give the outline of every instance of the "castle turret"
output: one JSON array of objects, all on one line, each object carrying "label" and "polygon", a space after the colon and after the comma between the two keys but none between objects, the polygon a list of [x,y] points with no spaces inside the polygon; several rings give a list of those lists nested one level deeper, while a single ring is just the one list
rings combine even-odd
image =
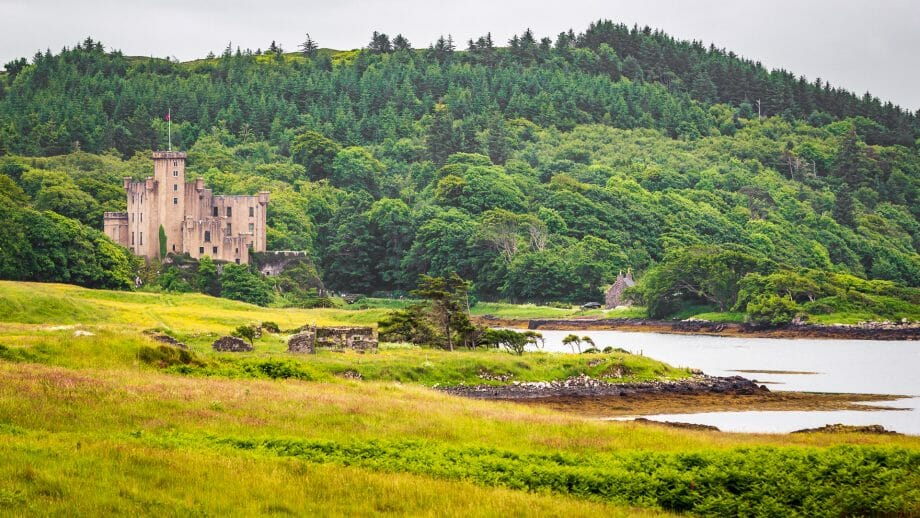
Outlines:
[{"label": "castle turret", "polygon": [[[182,229],[185,210],[185,172],[186,152],[157,151],[152,154],[154,162],[154,176],[157,186],[157,194],[156,198],[159,218],[158,225],[150,229],[151,249],[157,253],[164,248],[167,253],[180,253],[183,249],[182,238],[183,234]],[[159,226],[162,226],[166,241],[165,246],[160,243],[161,235]]]}]

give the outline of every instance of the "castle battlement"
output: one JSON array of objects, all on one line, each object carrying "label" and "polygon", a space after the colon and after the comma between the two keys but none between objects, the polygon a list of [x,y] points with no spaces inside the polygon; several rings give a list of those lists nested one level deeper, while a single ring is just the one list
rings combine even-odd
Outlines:
[{"label": "castle battlement", "polygon": [[187,157],[187,153],[179,151],[154,151],[151,156],[155,159],[180,159],[185,160]]},{"label": "castle battlement", "polygon": [[137,255],[148,258],[159,257],[162,247],[169,254],[187,253],[195,259],[207,255],[216,260],[248,264],[250,251],[266,251],[266,217],[270,193],[266,191],[254,195],[214,195],[210,189],[206,189],[202,177],[186,184],[185,177],[186,153],[177,151],[156,151],[151,154],[154,161],[154,174],[142,181],[136,182],[129,177],[123,178],[128,210],[122,213],[108,212],[104,213],[104,230],[108,236]]}]

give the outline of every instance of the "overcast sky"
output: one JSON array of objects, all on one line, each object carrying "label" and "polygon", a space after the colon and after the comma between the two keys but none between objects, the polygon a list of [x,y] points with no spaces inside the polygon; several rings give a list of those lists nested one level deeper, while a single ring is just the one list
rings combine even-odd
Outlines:
[{"label": "overcast sky", "polygon": [[425,47],[440,35],[451,33],[458,44],[490,31],[495,42],[503,42],[530,26],[538,36],[551,36],[572,27],[577,33],[599,18],[660,28],[679,39],[698,39],[762,62],[767,68],[781,67],[813,80],[818,77],[861,94],[866,91],[912,110],[920,109],[920,0],[771,0],[763,1],[741,0],[558,0],[466,0],[447,2],[432,0],[399,0],[384,2],[349,0],[279,0],[256,2],[237,0],[0,0],[0,64],[21,56],[31,57],[37,49],[69,47],[89,35],[129,55],[173,56],[181,60],[197,59],[212,51],[219,53],[229,41],[244,48],[265,48],[275,39],[287,50],[295,50],[307,31],[323,47],[345,49],[365,46],[373,30],[407,36],[415,47]]}]

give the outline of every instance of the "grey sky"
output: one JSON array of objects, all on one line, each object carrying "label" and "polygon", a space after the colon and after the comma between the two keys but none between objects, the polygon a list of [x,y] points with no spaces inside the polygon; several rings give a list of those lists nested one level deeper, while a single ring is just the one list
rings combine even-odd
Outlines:
[{"label": "grey sky", "polygon": [[392,35],[401,32],[417,47],[426,46],[440,35],[451,33],[459,44],[490,31],[498,43],[530,26],[540,36],[552,36],[571,27],[580,32],[593,20],[602,18],[660,28],[678,38],[703,40],[763,63],[766,67],[781,67],[813,80],[816,76],[861,94],[869,89],[876,96],[915,111],[920,107],[920,2],[909,0],[857,1],[845,0],[688,0],[634,1],[606,0],[521,1],[479,0],[450,1],[398,0],[387,2],[348,0],[279,0],[260,2],[237,0],[180,1],[82,0],[0,0],[0,64],[21,56],[31,57],[37,49],[69,47],[89,35],[130,55],[172,56],[185,60],[202,57],[210,51],[220,52],[229,41],[244,48],[265,48],[275,39],[287,50],[294,50],[307,31],[324,47],[343,49],[365,46],[375,29]]}]

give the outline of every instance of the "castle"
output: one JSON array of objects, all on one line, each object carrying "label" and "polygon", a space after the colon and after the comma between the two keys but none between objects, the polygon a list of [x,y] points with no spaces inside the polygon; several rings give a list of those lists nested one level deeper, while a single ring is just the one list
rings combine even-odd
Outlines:
[{"label": "castle", "polygon": [[262,191],[255,196],[213,195],[211,189],[205,189],[203,178],[197,178],[194,183],[185,183],[186,152],[158,151],[152,153],[155,175],[140,182],[133,182],[130,177],[123,178],[127,197],[127,212],[105,212],[104,217],[104,231],[115,242],[129,249],[136,255],[148,258],[160,257],[162,248],[169,254],[188,254],[197,260],[208,254],[212,259],[240,264],[250,262],[250,251],[262,252],[266,250],[266,213],[270,193]]}]

